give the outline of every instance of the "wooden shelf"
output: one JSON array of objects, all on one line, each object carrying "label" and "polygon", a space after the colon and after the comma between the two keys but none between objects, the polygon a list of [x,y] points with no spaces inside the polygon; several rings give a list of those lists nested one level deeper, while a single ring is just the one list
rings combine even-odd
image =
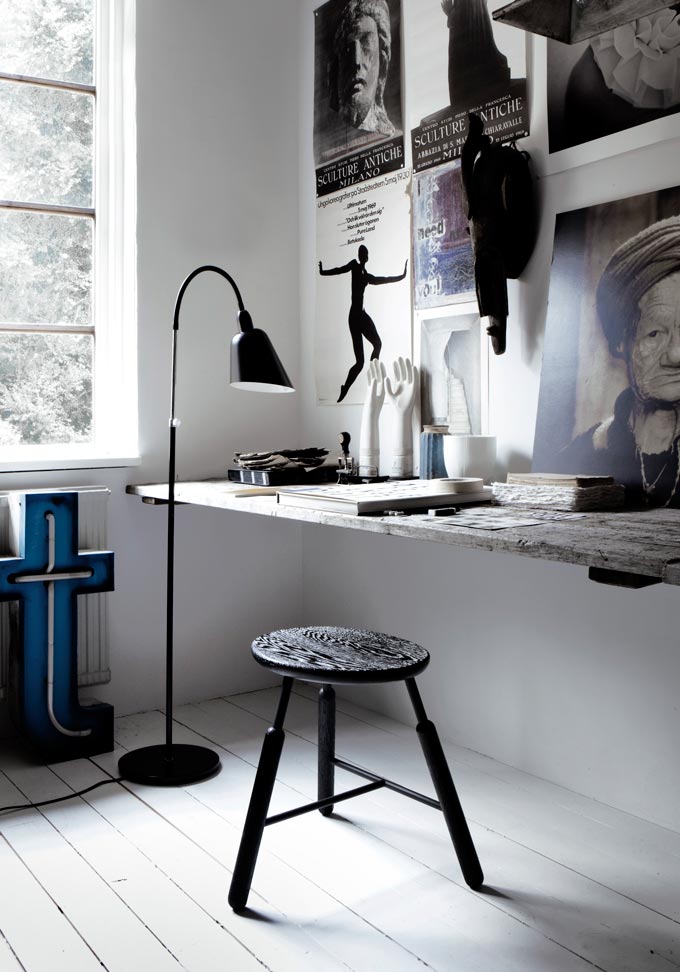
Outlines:
[{"label": "wooden shelf", "polygon": [[[278,505],[274,495],[238,497],[229,492],[235,485],[224,480],[176,483],[175,496],[177,503],[205,506],[402,537],[482,550],[511,553],[543,560],[581,565],[589,568],[591,578],[599,582],[634,588],[656,583],[680,584],[680,510],[663,509],[609,513],[587,513],[580,519],[551,521],[535,526],[494,531],[477,530],[456,525],[455,518],[441,520],[418,514],[401,517],[381,516],[359,516]],[[127,492],[153,503],[167,502],[167,484],[128,485]]]}]

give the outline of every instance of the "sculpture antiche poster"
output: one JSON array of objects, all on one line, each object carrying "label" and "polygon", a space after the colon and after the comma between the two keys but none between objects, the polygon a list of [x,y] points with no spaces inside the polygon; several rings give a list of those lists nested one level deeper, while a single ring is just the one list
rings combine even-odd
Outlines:
[{"label": "sculpture antiche poster", "polygon": [[315,11],[315,44],[314,145],[317,196],[322,196],[404,167],[401,66],[401,0],[329,0]]},{"label": "sculpture antiche poster", "polygon": [[414,173],[460,157],[467,133],[467,114],[473,110],[481,116],[488,135],[499,141],[517,139],[529,133],[529,115],[526,94],[526,42],[524,31],[493,23],[491,13],[503,4],[503,0],[412,0],[407,7],[409,100]]}]

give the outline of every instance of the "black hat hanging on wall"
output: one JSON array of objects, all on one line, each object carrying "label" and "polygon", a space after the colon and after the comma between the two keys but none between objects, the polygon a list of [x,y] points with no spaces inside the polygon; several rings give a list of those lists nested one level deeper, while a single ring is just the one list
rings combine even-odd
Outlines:
[{"label": "black hat hanging on wall", "polygon": [[507,280],[519,277],[527,265],[535,246],[537,218],[533,182],[529,166],[529,155],[515,147],[494,142],[485,134],[483,120],[477,115],[470,112],[468,134],[462,151],[461,166],[462,183],[474,257],[475,281],[480,316],[489,318],[487,329],[495,354],[499,355],[505,352],[508,309]]}]

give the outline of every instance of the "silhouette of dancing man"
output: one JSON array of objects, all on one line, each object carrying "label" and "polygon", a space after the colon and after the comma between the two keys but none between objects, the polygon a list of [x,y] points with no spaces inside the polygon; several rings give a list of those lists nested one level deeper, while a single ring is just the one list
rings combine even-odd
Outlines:
[{"label": "silhouette of dancing man", "polygon": [[363,337],[372,345],[371,361],[380,357],[382,342],[374,322],[364,308],[363,304],[365,288],[370,284],[374,285],[387,284],[403,280],[406,276],[408,260],[406,261],[403,273],[399,276],[377,277],[370,274],[365,270],[369,255],[366,246],[360,245],[358,252],[358,260],[354,259],[341,267],[325,270],[319,260],[319,271],[322,276],[334,275],[351,272],[351,304],[348,320],[355,358],[355,363],[350,367],[345,382],[341,387],[338,403],[343,401],[352,385],[362,370],[365,361],[363,343]]}]

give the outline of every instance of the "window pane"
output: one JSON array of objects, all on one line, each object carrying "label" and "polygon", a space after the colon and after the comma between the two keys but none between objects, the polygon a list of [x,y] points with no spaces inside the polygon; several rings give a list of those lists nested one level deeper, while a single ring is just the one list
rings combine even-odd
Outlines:
[{"label": "window pane", "polygon": [[0,72],[88,84],[93,83],[93,40],[94,0],[0,0]]},{"label": "window pane", "polygon": [[0,210],[0,323],[93,324],[92,294],[93,219]]},{"label": "window pane", "polygon": [[93,340],[91,336],[70,335],[0,334],[0,445],[25,444],[67,444],[92,441],[92,388]]},{"label": "window pane", "polygon": [[93,96],[4,81],[0,81],[0,116],[4,122],[0,146],[0,198],[25,202],[38,202],[85,207],[92,207],[93,163],[93,117],[94,101]]}]

